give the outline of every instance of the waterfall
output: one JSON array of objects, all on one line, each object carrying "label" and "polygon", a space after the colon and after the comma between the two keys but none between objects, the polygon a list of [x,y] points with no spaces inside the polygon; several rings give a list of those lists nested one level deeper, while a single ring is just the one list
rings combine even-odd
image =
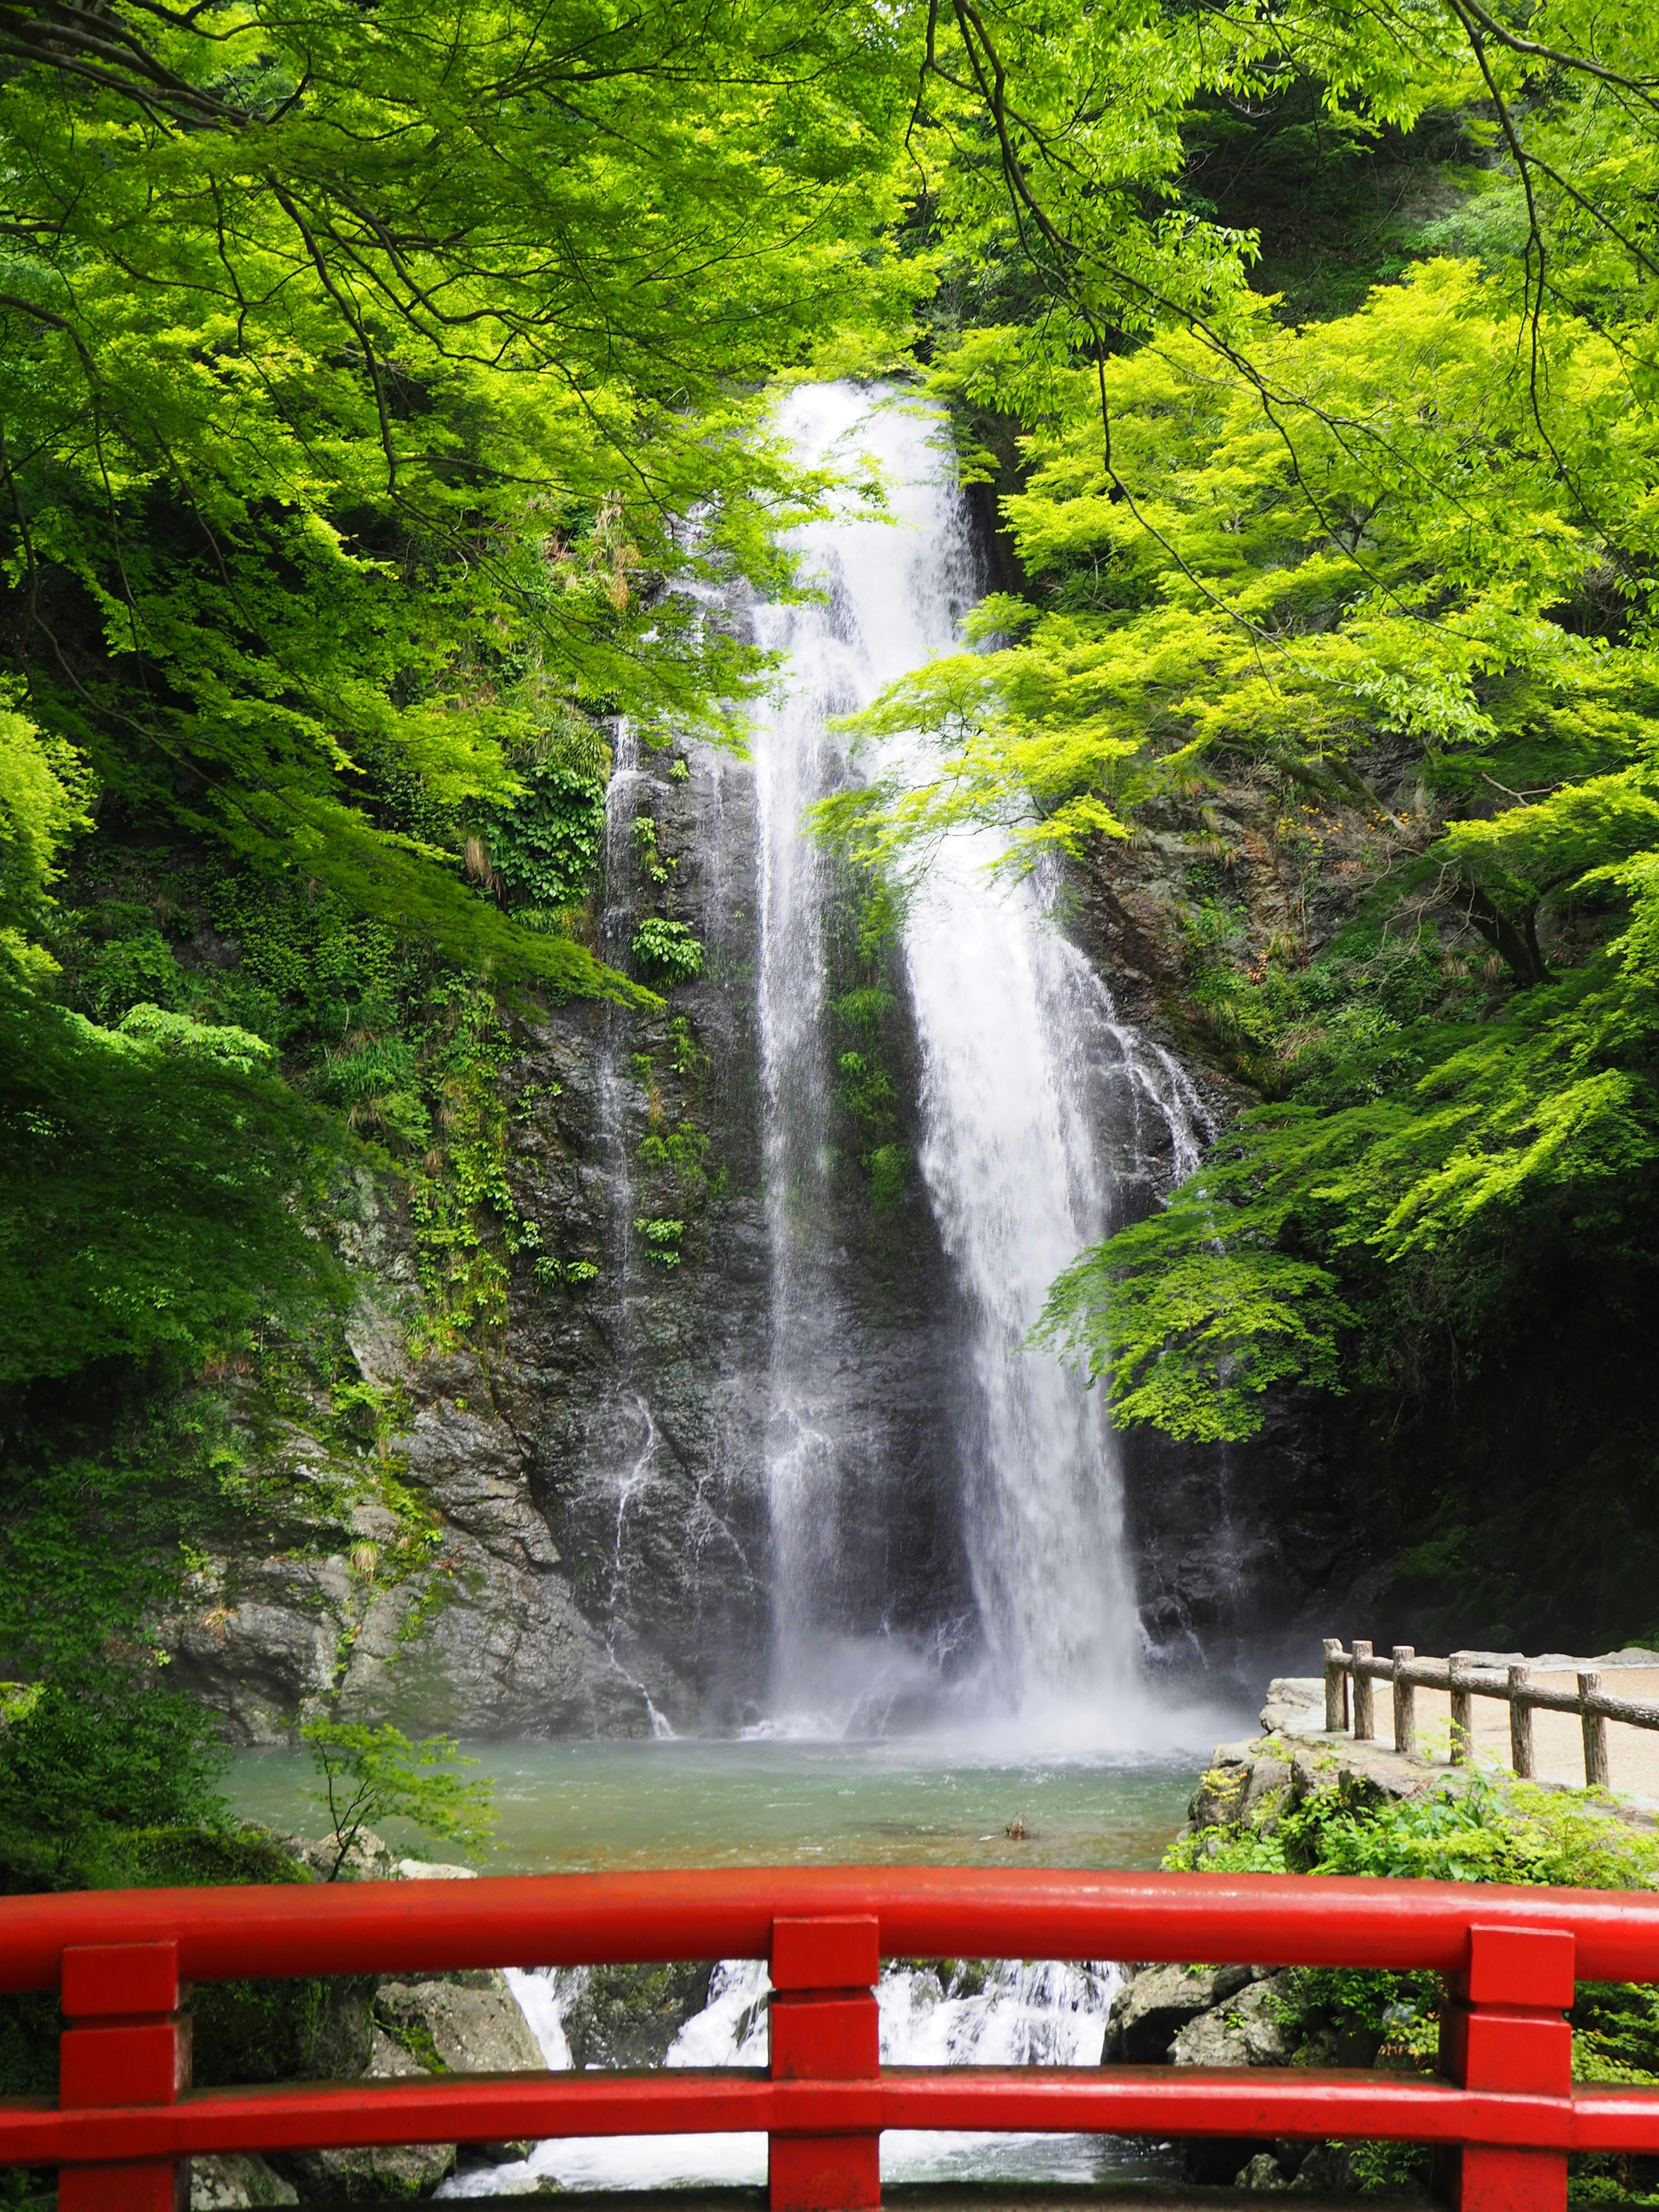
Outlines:
[{"label": "waterfall", "polygon": [[[1118,1019],[1106,988],[1055,925],[1055,885],[1041,875],[999,880],[1000,834],[981,829],[946,840],[907,912],[902,957],[921,1061],[920,1166],[966,1316],[956,1432],[963,1525],[984,1650],[983,1691],[1011,1713],[1075,1709],[1109,1715],[1136,1696],[1139,1626],[1124,1553],[1119,1467],[1100,1395],[1024,1341],[1054,1276],[1122,1218],[1121,1200],[1104,1167],[1106,1125],[1151,1109],[1177,1170],[1196,1158],[1202,1109],[1179,1070]],[[784,654],[783,684],[755,739],[761,830],[762,941],[759,986],[773,1276],[772,1426],[769,1453],[779,1710],[811,1706],[842,1617],[848,1492],[873,1440],[848,1432],[837,1394],[853,1351],[826,1208],[830,1056],[824,1021],[825,942],[833,872],[801,826],[805,805],[846,784],[854,770],[830,722],[957,641],[961,616],[979,594],[979,557],[934,416],[900,392],[834,385],[800,387],[781,406],[781,424],[806,462],[877,457],[888,485],[889,520],[846,514],[803,528],[795,543],[821,600],[759,611],[758,635]],[[930,754],[915,739],[885,745],[877,764],[887,775],[926,776]]]}]

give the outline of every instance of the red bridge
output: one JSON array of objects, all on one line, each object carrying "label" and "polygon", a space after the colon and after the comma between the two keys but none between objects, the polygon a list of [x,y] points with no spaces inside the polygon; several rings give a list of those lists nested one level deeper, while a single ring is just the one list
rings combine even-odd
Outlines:
[{"label": "red bridge", "polygon": [[[0,2099],[0,2164],[59,2168],[61,2212],[173,2212],[179,2163],[194,2154],[550,2136],[764,2130],[774,2212],[847,2212],[878,2204],[881,2130],[1066,2130],[1167,2136],[1390,2139],[1436,2147],[1449,2200],[1463,2212],[1556,2212],[1565,2204],[1568,2152],[1659,2152],[1659,2088],[1572,2085],[1568,2023],[1575,1981],[1659,1981],[1659,1896],[1376,1880],[851,1868],[583,1875],[436,1883],[90,1893],[0,1899],[0,1989],[59,1991],[64,2014],[59,2101]],[[198,2091],[191,2090],[188,1984],[200,1979],[742,1958],[768,1959],[774,1984],[769,2069],[506,2074]],[[881,1957],[1112,1959],[1439,1970],[1454,1992],[1437,2078],[1378,2072],[1134,2068],[882,2069],[873,1986]]]}]

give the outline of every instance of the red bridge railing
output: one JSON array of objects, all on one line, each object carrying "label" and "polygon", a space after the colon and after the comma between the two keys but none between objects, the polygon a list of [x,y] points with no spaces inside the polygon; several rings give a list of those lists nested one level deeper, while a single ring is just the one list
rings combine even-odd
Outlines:
[{"label": "red bridge railing", "polygon": [[[0,2099],[0,2164],[59,2167],[61,2212],[173,2212],[177,2163],[195,2154],[532,2137],[756,2130],[769,2134],[774,2212],[847,2212],[879,2203],[878,2142],[883,2129],[1066,2130],[1176,2136],[1386,2138],[1436,2146],[1452,2201],[1463,2212],[1556,2212],[1565,2204],[1568,2152],[1659,2152],[1659,2089],[1572,2086],[1567,2008],[1576,1980],[1659,1980],[1659,1896],[1372,1880],[933,1869],[823,1869],[649,1873],[446,1883],[96,1893],[0,1899],[0,1989],[61,1991],[60,2100]],[[198,1979],[734,1958],[768,1959],[774,1983],[769,2069],[503,2074],[191,2091],[186,1985]],[[1297,2069],[881,2068],[873,1990],[881,1956],[1108,1959],[1438,1969],[1453,1988],[1438,2077]]]}]

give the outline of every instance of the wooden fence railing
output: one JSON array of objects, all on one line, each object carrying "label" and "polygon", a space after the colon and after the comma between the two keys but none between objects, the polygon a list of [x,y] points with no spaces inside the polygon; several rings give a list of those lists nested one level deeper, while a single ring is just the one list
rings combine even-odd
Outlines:
[{"label": "wooden fence railing", "polygon": [[[1577,1981],[1659,1981],[1659,1895],[1381,1880],[1021,1870],[841,1868],[487,1879],[474,1882],[88,1893],[0,1899],[0,1989],[57,1990],[64,2014],[58,2100],[0,2099],[0,2165],[58,2168],[61,2212],[173,2212],[180,2162],[203,2154],[536,2137],[755,2130],[768,2134],[774,2212],[853,2212],[879,2204],[878,2140],[884,2129],[1051,2130],[1249,2139],[1382,2138],[1435,2146],[1452,2203],[1464,2212],[1563,2212],[1570,2152],[1659,2152],[1659,2088],[1572,2083],[1569,2007]],[[187,1984],[228,1978],[458,1970],[518,1961],[565,1965],[766,1957],[774,1984],[768,2069],[527,2072],[191,2090]],[[882,2068],[875,1984],[883,1956],[1100,1959],[1438,1970],[1450,1985],[1438,2075],[1251,2068]]]},{"label": "wooden fence railing", "polygon": [[1609,1695],[1599,1670],[1577,1670],[1575,1691],[1535,1682],[1530,1665],[1513,1663],[1502,1669],[1480,1668],[1468,1653],[1452,1653],[1448,1659],[1419,1658],[1411,1646],[1395,1646],[1389,1658],[1375,1656],[1370,1643],[1355,1638],[1352,1651],[1345,1651],[1339,1638],[1324,1640],[1325,1727],[1328,1733],[1352,1731],[1357,1741],[1375,1740],[1374,1682],[1391,1685],[1395,1747],[1406,1756],[1418,1756],[1415,1691],[1420,1687],[1448,1691],[1451,1705],[1451,1760],[1457,1765],[1469,1762],[1474,1740],[1473,1699],[1483,1696],[1509,1705],[1511,1763],[1516,1775],[1530,1778],[1536,1770],[1532,1713],[1540,1709],[1575,1714],[1581,1719],[1585,1783],[1589,1788],[1608,1786],[1607,1722],[1659,1731],[1659,1705]]}]

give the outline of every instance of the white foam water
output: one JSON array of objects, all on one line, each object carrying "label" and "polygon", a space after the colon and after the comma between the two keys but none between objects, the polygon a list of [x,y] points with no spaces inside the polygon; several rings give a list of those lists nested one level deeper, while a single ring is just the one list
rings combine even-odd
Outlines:
[{"label": "white foam water", "polygon": [[[1107,2008],[1120,1977],[1111,1964],[1003,1961],[972,1974],[916,1966],[888,1968],[878,1986],[881,2061],[885,2065],[1098,2065],[1102,2057]],[[446,2198],[526,2194],[550,2184],[582,2191],[765,2183],[766,2138],[757,2133],[544,2140],[526,2159],[452,2176],[436,2192]],[[884,2182],[980,2178],[1087,2182],[1137,2170],[1135,2154],[1109,2139],[1080,2135],[903,2131],[883,2135],[880,2168]],[[667,2053],[667,2067],[764,2067],[768,2060],[768,1973],[763,1962],[738,1960],[715,1966],[705,2008],[684,2024]],[[573,2062],[562,2021],[586,1984],[587,1969],[508,1970],[507,1978],[551,2070],[568,2070]]]}]

